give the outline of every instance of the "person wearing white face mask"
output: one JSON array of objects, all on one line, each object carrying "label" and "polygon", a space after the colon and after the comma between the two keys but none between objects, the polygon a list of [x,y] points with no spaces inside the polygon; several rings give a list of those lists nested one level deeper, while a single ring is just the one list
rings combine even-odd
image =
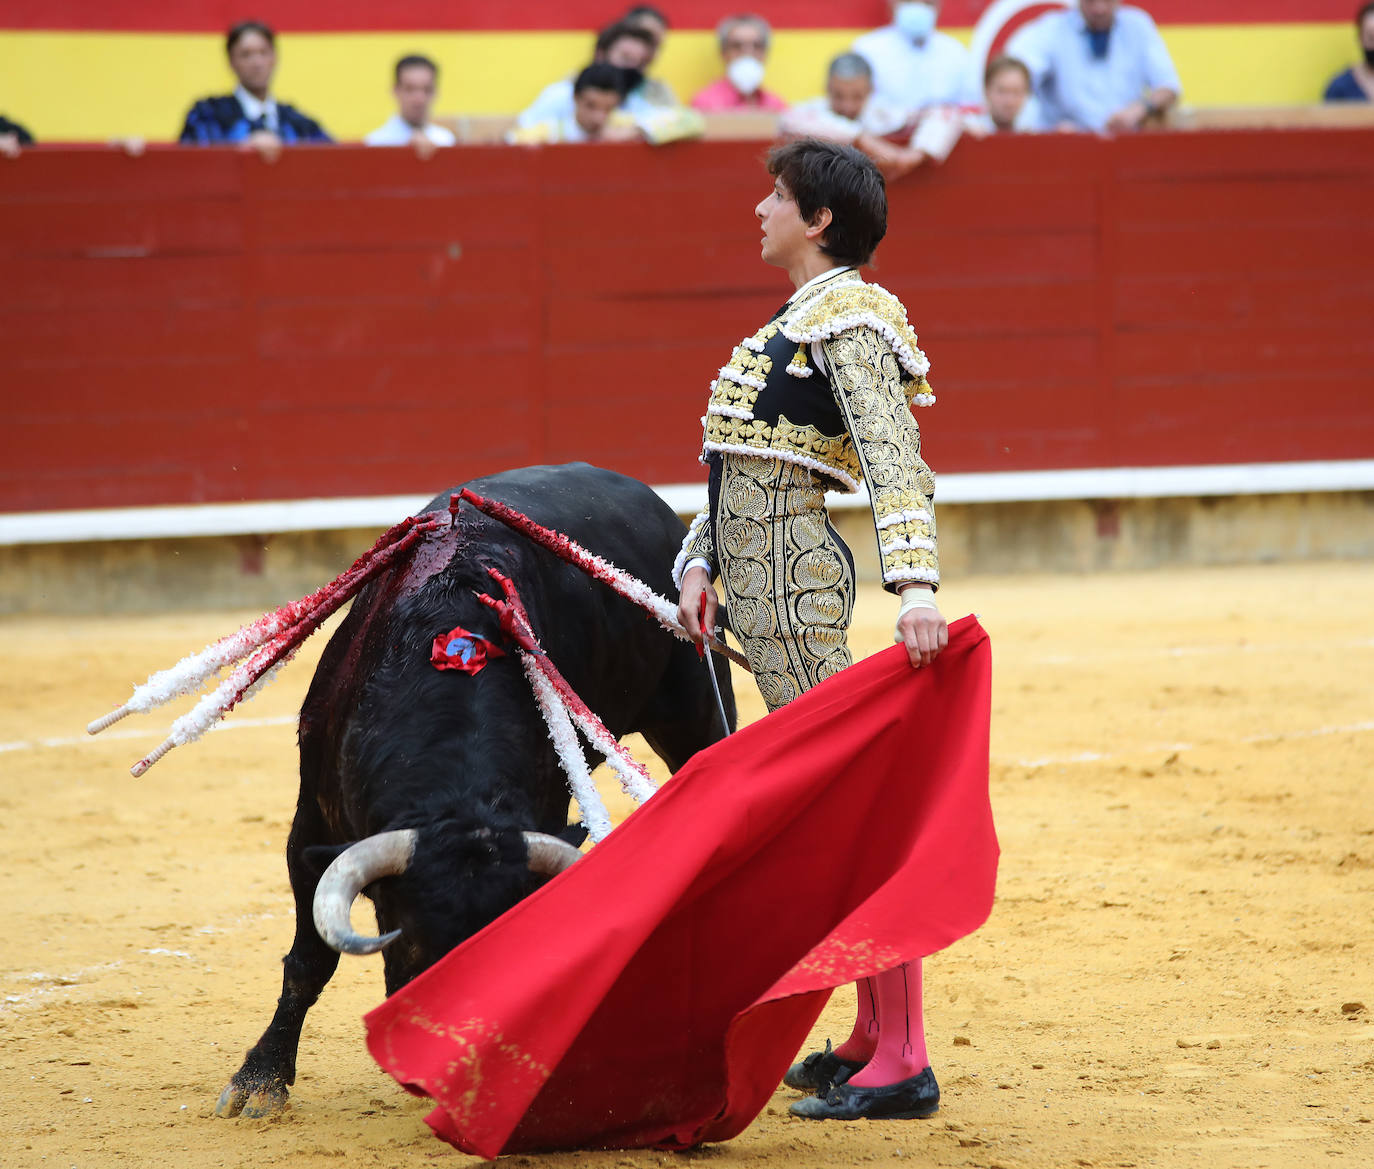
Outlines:
[{"label": "person wearing white face mask", "polygon": [[856,39],[852,49],[866,59],[872,67],[875,97],[912,114],[932,106],[948,105],[972,107],[981,106],[981,90],[966,49],[956,39],[936,29],[940,6],[939,0],[891,0],[892,23]]},{"label": "person wearing white face mask", "polygon": [[693,108],[706,113],[767,111],[780,112],[786,108],[786,101],[762,87],[772,30],[767,21],[757,15],[743,14],[725,18],[718,27],[717,35],[725,76],[705,87],[690,101]]}]

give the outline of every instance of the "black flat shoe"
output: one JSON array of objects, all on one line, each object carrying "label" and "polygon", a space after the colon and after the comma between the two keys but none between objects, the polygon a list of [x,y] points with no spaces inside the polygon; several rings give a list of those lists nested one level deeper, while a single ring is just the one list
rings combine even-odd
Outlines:
[{"label": "black flat shoe", "polygon": [[850,1076],[865,1066],[865,1061],[847,1060],[834,1054],[829,1039],[824,1051],[812,1052],[801,1061],[791,1066],[783,1079],[784,1085],[800,1091],[821,1095],[828,1093],[833,1086],[844,1083]]},{"label": "black flat shoe", "polygon": [[791,1115],[812,1119],[906,1119],[930,1117],[938,1111],[939,1089],[931,1067],[926,1067],[917,1075],[888,1086],[858,1087],[848,1083],[837,1084],[824,1096],[812,1096],[793,1103],[790,1108]]}]

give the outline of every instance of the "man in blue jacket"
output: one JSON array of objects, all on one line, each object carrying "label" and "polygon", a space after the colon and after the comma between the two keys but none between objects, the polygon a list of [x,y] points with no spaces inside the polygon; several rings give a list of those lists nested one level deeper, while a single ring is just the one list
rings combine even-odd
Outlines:
[{"label": "man in blue jacket", "polygon": [[276,66],[275,36],[271,28],[258,21],[244,21],[232,27],[225,38],[229,63],[239,82],[232,95],[197,100],[188,113],[180,137],[181,144],[215,144],[238,143],[272,157],[284,143],[333,141],[319,123],[286,103],[278,102],[269,91]]}]

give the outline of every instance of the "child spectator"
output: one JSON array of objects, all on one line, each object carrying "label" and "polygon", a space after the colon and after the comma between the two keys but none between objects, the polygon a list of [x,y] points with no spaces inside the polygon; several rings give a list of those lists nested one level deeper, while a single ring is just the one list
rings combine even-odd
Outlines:
[{"label": "child spectator", "polygon": [[239,82],[232,95],[198,100],[187,114],[180,138],[182,144],[238,143],[249,149],[255,149],[268,158],[274,158],[283,144],[299,142],[331,142],[331,138],[317,122],[286,103],[278,102],[269,92],[276,66],[275,35],[270,27],[258,21],[244,21],[230,28],[225,39],[229,64]]},{"label": "child spectator", "polygon": [[437,92],[438,67],[430,58],[420,55],[408,55],[397,61],[394,72],[395,80],[393,91],[399,110],[388,121],[365,137],[363,142],[370,146],[392,146],[413,145],[423,153],[427,148],[453,146],[457,139],[450,130],[434,124],[430,119]]},{"label": "child spectator", "polygon": [[1025,63],[1013,57],[1001,56],[992,60],[986,68],[984,90],[986,112],[970,116],[965,119],[965,129],[979,137],[997,133],[1024,132],[1038,128],[1038,120],[1034,112],[1031,97],[1032,85],[1030,72]]},{"label": "child spectator", "polygon": [[513,129],[507,136],[507,141],[516,144],[541,144],[636,140],[640,135],[633,118],[621,110],[625,92],[624,70],[606,62],[599,62],[582,69],[572,84],[573,106],[571,114]]},{"label": "child spectator", "polygon": [[1374,2],[1364,4],[1356,15],[1356,30],[1364,60],[1341,73],[1328,84],[1324,94],[1324,101],[1374,101]]},{"label": "child spectator", "polygon": [[721,21],[717,30],[718,45],[725,75],[697,93],[691,103],[693,108],[709,113],[763,111],[779,112],[786,108],[786,101],[762,87],[771,37],[771,26],[760,16],[746,14],[729,17]]}]

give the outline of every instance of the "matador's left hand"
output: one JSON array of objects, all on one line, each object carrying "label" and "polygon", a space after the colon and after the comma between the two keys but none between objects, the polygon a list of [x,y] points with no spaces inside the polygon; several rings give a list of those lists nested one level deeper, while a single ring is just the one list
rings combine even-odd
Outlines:
[{"label": "matador's left hand", "polygon": [[932,663],[948,642],[947,624],[935,603],[933,591],[927,587],[912,585],[902,591],[902,603],[894,635],[894,641],[905,644],[910,663],[914,669]]}]

